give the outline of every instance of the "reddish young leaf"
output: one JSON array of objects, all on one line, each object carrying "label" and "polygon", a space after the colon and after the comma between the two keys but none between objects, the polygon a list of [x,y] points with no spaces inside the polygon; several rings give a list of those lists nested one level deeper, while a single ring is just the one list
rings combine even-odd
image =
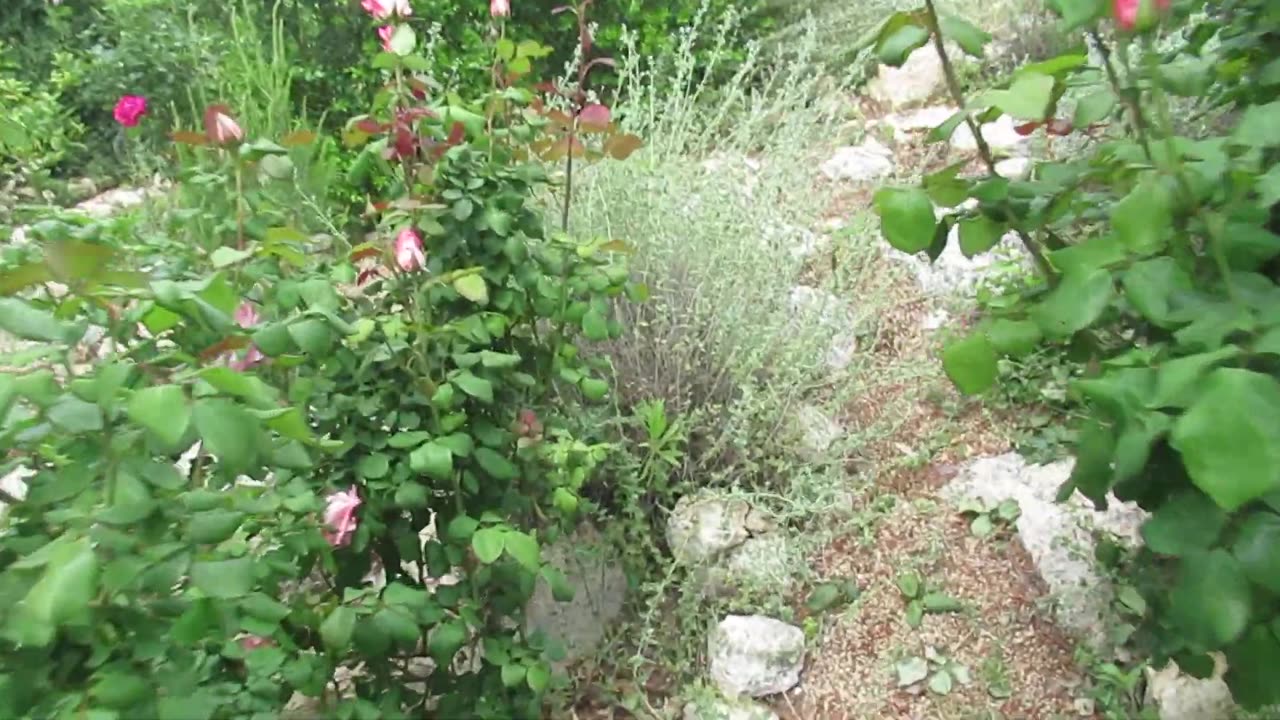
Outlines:
[{"label": "reddish young leaf", "polygon": [[317,137],[316,133],[306,130],[299,130],[288,133],[282,138],[281,143],[284,147],[296,147],[313,144]]},{"label": "reddish young leaf", "polygon": [[387,129],[387,125],[367,116],[362,116],[354,121],[354,127],[362,132],[369,134],[377,134],[382,132]]},{"label": "reddish young leaf", "polygon": [[175,142],[183,144],[198,146],[206,145],[207,141],[204,135],[193,131],[177,130],[170,133],[171,139]]},{"label": "reddish young leaf", "polygon": [[583,108],[579,113],[579,119],[580,125],[584,131],[591,132],[603,132],[607,130],[609,126],[611,118],[610,110],[606,106],[599,104],[590,104]]},{"label": "reddish young leaf", "polygon": [[617,160],[624,160],[641,147],[643,146],[643,141],[636,135],[627,133],[618,135],[611,136],[604,144],[604,151]]},{"label": "reddish young leaf", "polygon": [[583,145],[575,138],[571,138],[566,136],[556,141],[545,151],[542,154],[543,159],[549,161],[557,161],[563,158],[571,152],[574,158],[582,157],[585,149]]},{"label": "reddish young leaf", "polygon": [[199,357],[206,361],[224,354],[247,346],[250,342],[247,338],[240,336],[230,336],[212,345],[200,352]]},{"label": "reddish young leaf", "polygon": [[1047,131],[1050,134],[1061,136],[1069,135],[1074,129],[1072,122],[1066,119],[1054,119],[1048,124]]},{"label": "reddish young leaf", "polygon": [[451,127],[449,134],[446,141],[449,146],[453,146],[462,143],[465,138],[465,126],[460,122],[455,122]]},{"label": "reddish young leaf", "polygon": [[372,243],[362,243],[353,248],[349,255],[349,259],[353,262],[357,262],[361,260],[373,257],[378,257],[381,253],[381,249],[376,245]]},{"label": "reddish young leaf", "polygon": [[552,127],[558,129],[564,129],[571,126],[572,120],[568,114],[558,109],[555,109],[545,113],[545,117],[549,120]]},{"label": "reddish young leaf", "polygon": [[1028,122],[1014,127],[1014,129],[1019,135],[1026,136],[1032,134],[1035,130],[1039,128],[1042,122],[1036,121]]}]

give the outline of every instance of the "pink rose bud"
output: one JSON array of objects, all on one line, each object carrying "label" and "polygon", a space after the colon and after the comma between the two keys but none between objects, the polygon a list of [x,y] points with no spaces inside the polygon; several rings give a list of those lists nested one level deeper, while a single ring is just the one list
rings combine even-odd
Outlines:
[{"label": "pink rose bud", "polygon": [[260,636],[251,634],[240,638],[238,643],[242,648],[248,651],[264,647],[274,646],[273,640]]},{"label": "pink rose bud", "polygon": [[135,127],[139,122],[142,116],[147,113],[147,102],[144,97],[133,95],[125,95],[120,98],[115,106],[113,114],[116,121],[124,127]]},{"label": "pink rose bud", "polygon": [[395,26],[389,25],[378,28],[378,35],[382,42],[382,49],[388,52],[392,52],[391,43],[391,39],[395,31]]},{"label": "pink rose bud", "polygon": [[327,541],[334,547],[344,547],[350,544],[358,524],[356,513],[362,502],[358,494],[356,486],[352,485],[348,491],[333,493],[327,497],[324,515],[325,529],[324,534]]},{"label": "pink rose bud", "polygon": [[1158,22],[1159,15],[1170,9],[1171,0],[1113,0],[1113,15],[1119,27],[1124,31],[1143,30],[1151,28]]},{"label": "pink rose bud", "polygon": [[421,238],[413,228],[406,228],[397,235],[394,244],[395,263],[404,271],[409,272],[422,269],[426,261]]},{"label": "pink rose bud", "polygon": [[495,18],[506,17],[510,15],[510,7],[509,0],[490,0],[490,10],[491,16]]},{"label": "pink rose bud", "polygon": [[413,15],[409,0],[362,0],[361,7],[375,19],[382,20],[395,15],[405,17]]},{"label": "pink rose bud", "polygon": [[239,327],[247,329],[259,324],[260,318],[255,306],[250,302],[244,300],[237,308],[234,313],[234,320]]},{"label": "pink rose bud", "polygon": [[216,144],[226,144],[240,142],[244,137],[244,132],[225,106],[216,105],[208,108],[205,115],[206,133],[209,140]]}]

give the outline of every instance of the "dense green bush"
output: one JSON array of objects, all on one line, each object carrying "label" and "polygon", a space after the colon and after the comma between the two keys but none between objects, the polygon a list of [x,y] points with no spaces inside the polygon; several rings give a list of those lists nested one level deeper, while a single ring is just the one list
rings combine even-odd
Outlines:
[{"label": "dense green bush", "polygon": [[[387,190],[369,210],[377,228],[367,241],[349,247],[341,236],[305,234],[274,188],[296,182],[295,150],[317,140],[305,132],[272,139],[247,132],[228,107],[210,106],[201,131],[176,134],[192,164],[184,189],[211,198],[173,211],[187,237],[141,235],[127,220],[41,220],[30,227],[31,246],[9,249],[0,282],[0,330],[31,343],[18,370],[0,374],[0,474],[26,469],[26,493],[6,494],[6,531],[0,542],[0,713],[10,717],[235,718],[278,715],[294,696],[318,698],[320,717],[541,717],[558,647],[521,621],[536,582],[548,583],[557,599],[573,593],[562,575],[542,562],[542,548],[588,510],[583,494],[607,448],[571,432],[577,410],[610,394],[608,364],[593,355],[589,344],[620,334],[611,307],[629,284],[617,242],[550,236],[533,195],[548,179],[530,153],[602,147],[619,159],[635,149],[639,138],[613,133],[603,105],[578,105],[572,117],[542,110],[525,83],[530,58],[545,54],[537,43],[497,43],[492,58],[505,80],[473,101],[423,98],[416,33],[392,18],[396,30],[372,62],[392,87],[347,127],[346,142],[364,147]],[[79,343],[91,343],[97,362],[81,365]],[[85,339],[89,324],[101,328],[101,343]]]},{"label": "dense green bush", "polygon": [[[1137,636],[1158,663],[1170,658],[1198,677],[1212,672],[1211,651],[1224,651],[1230,667],[1226,680],[1238,702],[1250,709],[1280,703],[1274,668],[1280,660],[1280,310],[1280,227],[1276,213],[1280,195],[1280,61],[1276,60],[1280,6],[1267,0],[1208,3],[1191,0],[1058,0],[1054,5],[1069,27],[1084,28],[1094,45],[1096,64],[1085,53],[1063,55],[1018,69],[1006,87],[980,95],[934,133],[942,140],[960,124],[1006,113],[1027,124],[1024,131],[1089,132],[1103,136],[1076,159],[1038,164],[1030,180],[958,177],[954,167],[926,177],[922,187],[886,187],[875,195],[886,239],[900,249],[937,255],[955,225],[964,254],[988,251],[1007,231],[1016,234],[1042,272],[1042,281],[943,351],[943,366],[962,392],[981,393],[997,381],[997,358],[1024,355],[1042,344],[1087,355],[1090,372],[1071,387],[1090,412],[1076,443],[1076,464],[1060,496],[1078,492],[1103,507],[1110,493],[1153,512],[1141,529],[1145,543],[1127,578],[1143,597],[1144,632]],[[972,54],[980,54],[988,36],[961,19],[936,16],[930,2],[922,12],[890,18],[877,43],[884,60],[898,62],[907,50],[944,35]],[[1196,138],[1177,135],[1170,96],[1189,99],[1199,111],[1229,110],[1238,121]],[[933,203],[954,208],[969,197],[977,204],[934,220]]]}]

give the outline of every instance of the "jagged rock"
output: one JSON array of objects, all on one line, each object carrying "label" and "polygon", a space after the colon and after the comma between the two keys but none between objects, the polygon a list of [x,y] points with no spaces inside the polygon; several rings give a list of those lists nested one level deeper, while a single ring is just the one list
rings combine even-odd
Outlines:
[{"label": "jagged rock", "polygon": [[[1015,233],[1007,233],[992,250],[970,258],[963,255],[958,242],[958,226],[952,226],[946,247],[936,260],[930,262],[925,256],[904,253],[885,245],[885,252],[892,258],[908,266],[923,290],[930,295],[953,295],[965,297],[973,295],[979,281],[988,269],[1004,258],[1023,258],[1025,253]],[[1029,258],[1023,259],[1029,263]]]},{"label": "jagged rock", "polygon": [[622,612],[627,588],[627,579],[617,556],[590,526],[583,526],[572,535],[561,539],[543,550],[545,562],[561,571],[574,591],[573,600],[566,602],[557,601],[545,579],[540,577],[525,612],[527,629],[542,629],[548,636],[559,640],[566,648],[566,661],[587,656],[599,647],[609,628]]},{"label": "jagged rock", "polygon": [[1146,695],[1146,705],[1156,708],[1160,720],[1204,720],[1234,717],[1236,708],[1229,689],[1223,678],[1227,668],[1225,660],[1220,654],[1214,654],[1215,671],[1209,678],[1198,679],[1182,673],[1177,664],[1171,661],[1159,671],[1147,668],[1148,685]]},{"label": "jagged rock", "polygon": [[941,125],[957,112],[957,108],[946,106],[931,106],[918,109],[909,113],[893,114],[884,117],[881,122],[890,128],[893,133],[895,141],[901,140],[915,133],[925,133]]},{"label": "jagged rock", "polygon": [[793,583],[796,567],[792,543],[782,533],[772,533],[749,539],[729,551],[723,566],[725,578],[730,584],[784,589]]},{"label": "jagged rock", "polygon": [[869,92],[872,98],[895,108],[917,104],[927,100],[945,87],[945,78],[941,62],[932,44],[926,44],[911,53],[901,67],[895,68],[885,65],[880,66],[877,76],[869,83]]},{"label": "jagged rock", "polygon": [[[1029,138],[1016,132],[1015,128],[1019,123],[1008,115],[1003,115],[995,120],[981,126],[981,133],[990,148],[1000,150],[1010,150],[1019,148],[1026,144]],[[977,150],[976,140],[966,124],[962,124],[956,128],[951,138],[951,145],[958,150],[973,152]]]},{"label": "jagged rock", "polygon": [[760,532],[762,518],[744,500],[725,498],[710,493],[681,497],[668,518],[666,533],[669,546],[673,555],[678,562],[693,564],[707,562],[742,543],[754,532]]},{"label": "jagged rock", "polygon": [[1046,465],[1031,465],[1015,452],[999,456],[980,458],[969,463],[942,491],[942,496],[953,501],[969,498],[993,504],[1010,498],[1018,503],[1022,513],[1016,522],[1018,536],[1057,601],[1055,609],[1059,623],[1098,647],[1105,641],[1113,593],[1110,583],[1094,566],[1094,528],[1109,532],[1130,543],[1139,542],[1138,531],[1147,514],[1134,505],[1112,499],[1106,512],[1096,512],[1086,500],[1076,495],[1063,504],[1055,501],[1058,490],[1071,473],[1072,462],[1068,460]]},{"label": "jagged rock", "polygon": [[723,699],[699,703],[688,702],[683,709],[683,720],[779,720],[779,716],[770,708],[764,704],[742,699],[732,701]]},{"label": "jagged rock", "polygon": [[710,676],[719,689],[728,697],[759,697],[784,692],[798,684],[804,658],[805,642],[804,633],[800,628],[778,620],[758,615],[746,616],[730,615],[720,622],[709,638]]},{"label": "jagged rock", "polygon": [[798,427],[801,447],[807,457],[811,460],[821,460],[830,448],[845,432],[840,423],[830,417],[820,409],[811,405],[805,405],[800,407],[796,413],[796,422]]},{"label": "jagged rock", "polygon": [[1028,158],[1022,157],[1011,157],[996,162],[995,167],[996,174],[1009,179],[1024,179],[1029,176],[1032,165],[1032,161]]},{"label": "jagged rock", "polygon": [[823,163],[820,169],[824,176],[832,180],[855,182],[863,182],[878,179],[892,172],[894,168],[891,151],[872,138],[867,138],[861,145],[838,148],[830,159]]},{"label": "jagged rock", "polygon": [[832,293],[806,285],[800,285],[792,288],[789,297],[789,306],[793,314],[803,322],[816,323],[823,331],[831,333],[831,342],[825,357],[827,366],[833,370],[843,370],[850,365],[856,353],[858,336],[861,332],[862,324],[849,306]]}]

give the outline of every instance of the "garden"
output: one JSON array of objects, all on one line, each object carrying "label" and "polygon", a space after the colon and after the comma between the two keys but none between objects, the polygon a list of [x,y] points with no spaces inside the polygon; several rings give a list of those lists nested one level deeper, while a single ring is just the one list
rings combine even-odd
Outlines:
[{"label": "garden", "polygon": [[11,0],[0,13],[0,717],[117,719],[350,718],[943,719],[1267,720],[1280,717],[1280,38],[1280,5],[1270,0],[669,0]]}]

